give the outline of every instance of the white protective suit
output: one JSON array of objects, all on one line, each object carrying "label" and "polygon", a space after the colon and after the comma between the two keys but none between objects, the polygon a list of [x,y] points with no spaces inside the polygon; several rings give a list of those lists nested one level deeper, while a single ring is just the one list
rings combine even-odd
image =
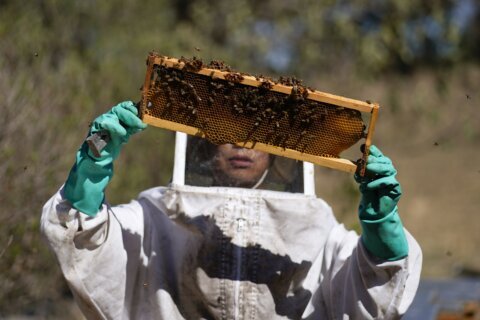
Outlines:
[{"label": "white protective suit", "polygon": [[405,312],[413,299],[419,282],[421,263],[421,249],[408,232],[409,254],[405,259],[394,261],[383,261],[374,257],[365,249],[356,233],[345,229],[334,217],[331,209],[324,201],[313,196],[273,191],[234,188],[181,186],[173,184],[168,187],[154,188],[141,193],[138,198],[128,204],[112,207],[105,204],[96,217],[92,218],[73,209],[60,190],[44,206],[41,227],[60,264],[61,268],[78,304],[88,319],[395,319]]}]

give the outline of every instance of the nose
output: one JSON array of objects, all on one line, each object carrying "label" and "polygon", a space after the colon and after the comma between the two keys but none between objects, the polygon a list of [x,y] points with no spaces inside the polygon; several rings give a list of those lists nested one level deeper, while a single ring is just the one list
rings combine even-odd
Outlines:
[{"label": "nose", "polygon": [[247,149],[240,146],[231,144],[233,150],[234,149]]}]

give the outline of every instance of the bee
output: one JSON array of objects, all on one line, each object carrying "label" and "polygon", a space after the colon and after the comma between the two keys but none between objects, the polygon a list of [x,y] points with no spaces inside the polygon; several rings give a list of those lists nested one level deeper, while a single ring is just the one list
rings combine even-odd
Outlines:
[{"label": "bee", "polygon": [[269,90],[273,87],[273,85],[270,81],[266,80],[264,81],[262,81],[259,87],[260,89],[268,91]]},{"label": "bee", "polygon": [[208,124],[210,121],[210,120],[207,116],[202,122],[200,125],[202,126],[200,127],[206,128]]},{"label": "bee", "polygon": [[291,95],[296,96],[298,93],[298,87],[295,85],[294,85],[291,90]]},{"label": "bee", "polygon": [[285,151],[287,147],[287,141],[289,140],[290,136],[289,134],[284,134],[285,138],[282,142],[281,145],[281,146],[283,149]]},{"label": "bee", "polygon": [[259,117],[256,117],[256,121],[254,122],[254,126],[255,128],[259,127],[259,126],[262,122],[263,119]]},{"label": "bee", "polygon": [[202,100],[194,90],[194,99],[196,104],[199,104]]},{"label": "bee", "polygon": [[238,114],[242,114],[244,112],[243,107],[239,106],[238,104],[234,104],[233,107],[233,108]]}]

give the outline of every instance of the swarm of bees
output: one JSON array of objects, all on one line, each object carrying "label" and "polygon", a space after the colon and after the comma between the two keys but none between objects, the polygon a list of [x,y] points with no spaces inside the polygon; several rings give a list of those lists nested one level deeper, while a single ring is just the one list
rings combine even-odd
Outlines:
[{"label": "swarm of bees", "polygon": [[[302,81],[292,77],[280,77],[277,81],[263,76],[254,77],[261,82],[258,87],[241,84],[245,74],[232,71],[231,67],[216,59],[205,66],[202,60],[195,57],[188,59],[183,57],[177,60],[183,64],[182,69],[178,65],[173,68],[159,64],[154,66],[153,84],[149,92],[149,100],[153,106],[146,111],[161,118],[198,128],[199,134],[216,143],[260,142],[313,154],[330,157],[337,157],[340,152],[349,147],[365,135],[365,128],[359,111],[347,109],[308,99],[310,88],[302,85]],[[225,71],[224,79],[213,77],[213,71],[210,76],[196,73],[203,68]],[[291,93],[285,94],[271,90],[276,83],[291,87]],[[337,130],[338,124],[343,125],[345,119],[351,120],[350,127],[345,136],[340,136],[341,131]],[[327,143],[315,143],[324,138]]]}]

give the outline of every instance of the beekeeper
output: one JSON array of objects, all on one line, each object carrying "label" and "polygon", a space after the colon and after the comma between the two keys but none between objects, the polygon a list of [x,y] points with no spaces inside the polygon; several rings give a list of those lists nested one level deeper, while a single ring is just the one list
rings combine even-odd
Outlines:
[{"label": "beekeeper", "polygon": [[357,178],[362,196],[358,212],[362,231],[361,237],[337,222],[330,207],[322,200],[302,191],[302,167],[260,152],[227,145],[215,147],[199,139],[189,139],[185,168],[169,186],[146,190],[128,204],[112,206],[105,200],[104,191],[113,174],[113,162],[131,135],[145,128],[132,102],[122,102],[93,121],[90,133],[107,130],[111,138],[99,157],[94,157],[85,142],[76,154],[76,161],[64,185],[43,207],[41,229],[58,260],[66,280],[79,306],[88,319],[395,319],[402,315],[413,300],[419,281],[422,257],[418,244],[403,227],[397,211],[401,191],[392,162],[373,146],[367,164],[368,179]]}]

